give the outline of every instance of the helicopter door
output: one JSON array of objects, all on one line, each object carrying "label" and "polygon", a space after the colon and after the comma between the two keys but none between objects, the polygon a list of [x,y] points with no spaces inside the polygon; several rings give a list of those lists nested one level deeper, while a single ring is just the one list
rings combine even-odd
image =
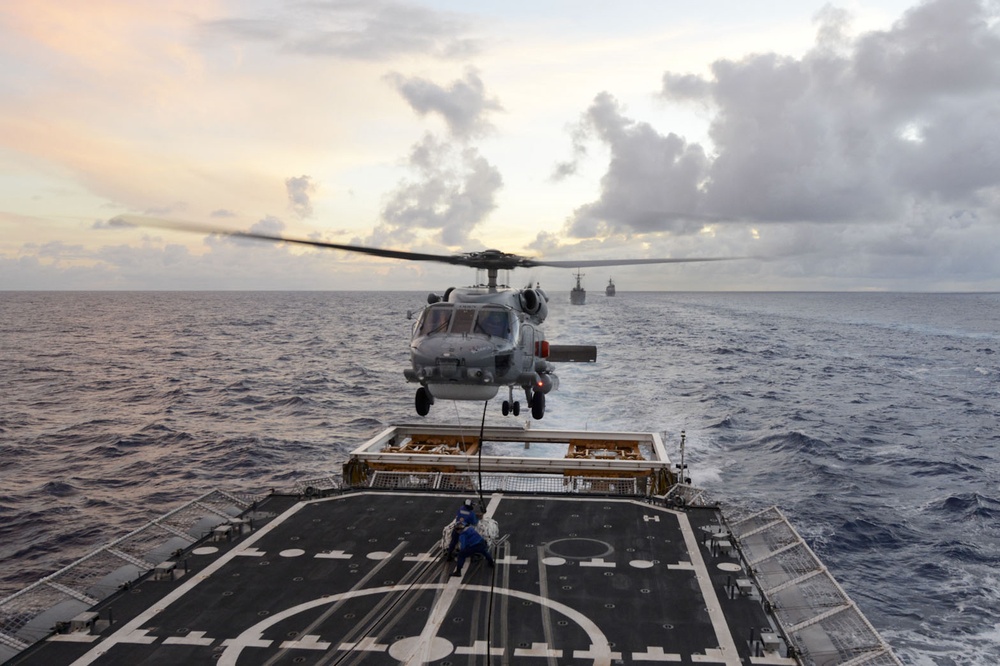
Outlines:
[{"label": "helicopter door", "polygon": [[531,357],[535,356],[535,332],[533,327],[529,326],[522,326],[520,330],[520,341],[519,346]]}]

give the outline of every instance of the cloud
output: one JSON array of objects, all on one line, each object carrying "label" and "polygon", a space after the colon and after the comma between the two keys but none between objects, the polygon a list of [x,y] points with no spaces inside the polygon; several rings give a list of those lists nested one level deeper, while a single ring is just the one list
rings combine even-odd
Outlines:
[{"label": "cloud", "polygon": [[409,159],[409,167],[418,174],[416,180],[402,182],[390,196],[382,211],[384,225],[375,232],[374,242],[386,241],[407,242],[414,238],[413,230],[420,229],[434,231],[443,245],[462,246],[468,244],[470,232],[496,207],[496,194],[503,184],[499,170],[488,162],[474,147],[461,148],[447,142],[443,142],[428,134],[412,148]]},{"label": "cloud", "polygon": [[[708,147],[654,129],[651,125],[630,119],[611,94],[598,94],[578,129],[609,148],[610,159],[598,199],[575,210],[567,229],[576,237],[661,231],[684,234],[698,233],[705,224],[726,222],[887,223],[911,217],[915,205],[940,225],[958,210],[983,212],[997,202],[1000,181],[1000,39],[997,29],[998,7],[969,0],[933,0],[909,10],[890,29],[847,37],[848,16],[831,8],[819,13],[816,45],[800,58],[764,53],[713,62],[710,76],[665,72],[661,94],[671,104],[695,104],[711,111]],[[573,161],[561,168],[570,174]]]},{"label": "cloud", "polygon": [[304,175],[297,177],[291,177],[285,180],[285,184],[289,202],[296,215],[300,218],[310,217],[313,212],[310,197],[315,191],[315,185],[309,176]]},{"label": "cloud", "polygon": [[487,98],[484,84],[474,69],[469,69],[463,79],[454,81],[448,88],[418,77],[407,78],[399,74],[391,74],[386,77],[416,112],[422,116],[432,113],[438,114],[445,120],[451,136],[464,140],[485,135],[493,128],[486,117],[488,112],[502,110],[500,103],[494,98]]},{"label": "cloud", "polygon": [[642,233],[669,229],[694,232],[701,228],[699,209],[700,186],[710,162],[701,146],[688,143],[676,134],[660,135],[651,125],[626,118],[616,100],[608,93],[600,93],[582,120],[592,134],[609,146],[611,153],[608,169],[601,181],[602,197],[597,201],[580,207],[574,213],[569,233],[576,237],[591,237],[617,233],[623,230]]},{"label": "cloud", "polygon": [[90,228],[98,230],[122,228],[132,228],[136,226],[134,223],[120,216],[116,216],[107,220],[95,220]]},{"label": "cloud", "polygon": [[387,1],[366,1],[318,2],[292,4],[283,12],[263,17],[247,15],[203,22],[203,33],[207,41],[230,40],[268,43],[280,51],[318,57],[331,57],[368,61],[382,61],[408,54],[427,55],[447,59],[468,57],[478,51],[476,40],[467,34],[470,29],[469,20],[459,13],[436,11],[410,4]]}]

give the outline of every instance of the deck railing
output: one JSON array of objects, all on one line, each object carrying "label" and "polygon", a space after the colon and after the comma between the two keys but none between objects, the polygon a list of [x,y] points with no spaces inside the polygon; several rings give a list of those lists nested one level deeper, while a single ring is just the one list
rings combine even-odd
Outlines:
[{"label": "deck railing", "polygon": [[217,489],[195,499],[116,540],[99,548],[53,574],[0,601],[0,662],[53,632],[60,623],[66,622],[149,572],[159,564],[205,537],[216,527],[238,516],[262,497],[232,494]]}]

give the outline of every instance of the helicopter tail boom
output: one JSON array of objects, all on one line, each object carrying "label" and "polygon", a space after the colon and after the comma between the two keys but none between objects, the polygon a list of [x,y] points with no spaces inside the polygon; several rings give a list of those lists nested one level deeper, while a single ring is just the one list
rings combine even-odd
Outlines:
[{"label": "helicopter tail boom", "polygon": [[595,345],[549,345],[549,351],[547,359],[550,362],[596,362],[597,358],[597,349]]}]

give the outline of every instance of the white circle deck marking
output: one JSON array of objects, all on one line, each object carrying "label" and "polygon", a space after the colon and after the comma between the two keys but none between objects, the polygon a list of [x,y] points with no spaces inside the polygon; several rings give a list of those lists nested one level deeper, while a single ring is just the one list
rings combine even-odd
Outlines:
[{"label": "white circle deck marking", "polygon": [[[401,639],[390,645],[388,652],[390,656],[402,662],[408,661],[414,655],[414,651],[420,647],[422,639],[418,636],[414,636]],[[432,661],[444,658],[452,653],[454,649],[453,645],[449,640],[436,636],[431,639],[431,643],[428,649],[427,654],[428,661]]]},{"label": "white circle deck marking", "polygon": [[301,549],[288,549],[280,552],[279,555],[282,557],[290,558],[291,557],[297,557],[302,555],[306,552]]},{"label": "white circle deck marking", "polygon": [[639,569],[644,569],[653,567],[654,565],[653,561],[635,559],[629,562],[630,566]]},{"label": "white circle deck marking", "polygon": [[734,563],[724,562],[717,565],[720,570],[734,572],[741,570],[741,565]]},{"label": "white circle deck marking", "polygon": [[576,560],[588,560],[609,557],[615,550],[610,543],[597,539],[576,537],[560,539],[544,544],[545,551],[549,554]]},{"label": "white circle deck marking", "polygon": [[566,563],[566,559],[559,557],[547,557],[542,560],[542,563],[548,566],[560,566]]},{"label": "white circle deck marking", "polygon": [[[301,612],[333,604],[343,599],[416,590],[442,590],[447,584],[431,583],[432,584],[397,585],[374,588],[367,588],[331,595],[305,602],[276,613],[248,628],[230,641],[216,663],[222,666],[236,666],[242,651],[261,639],[267,629]],[[579,611],[565,604],[530,593],[506,588],[472,585],[462,585],[461,591],[507,595],[514,598],[530,601],[542,605],[574,622],[586,633],[591,645],[591,653],[587,658],[592,660],[593,666],[612,666],[611,649],[607,637],[593,620]]]},{"label": "white circle deck marking", "polygon": [[200,547],[193,550],[191,554],[198,555],[208,555],[216,553],[219,549],[216,547],[208,546]]},{"label": "white circle deck marking", "polygon": [[381,551],[375,551],[367,554],[367,559],[379,561],[386,559],[391,556],[391,552]]}]

